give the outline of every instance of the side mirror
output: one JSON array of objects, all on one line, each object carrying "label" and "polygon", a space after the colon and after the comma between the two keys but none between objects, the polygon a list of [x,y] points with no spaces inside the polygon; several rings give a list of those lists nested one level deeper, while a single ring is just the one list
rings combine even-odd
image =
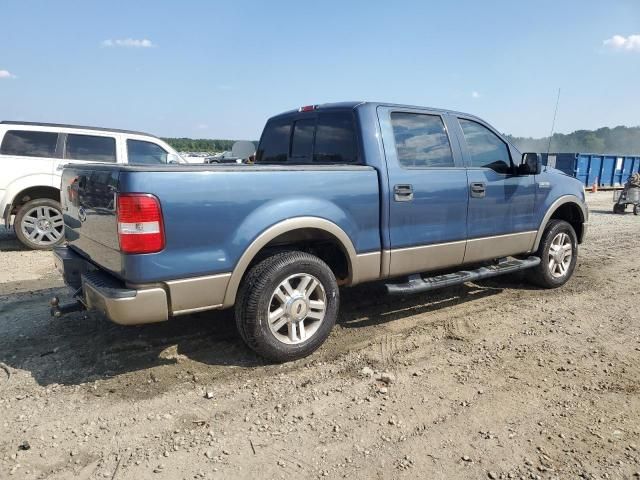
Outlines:
[{"label": "side mirror", "polygon": [[522,156],[522,161],[518,168],[518,173],[521,175],[536,175],[541,173],[542,167],[542,160],[540,154],[536,153],[524,153]]},{"label": "side mirror", "polygon": [[168,153],[167,156],[167,164],[179,164],[180,162],[180,157],[177,155],[173,153]]}]

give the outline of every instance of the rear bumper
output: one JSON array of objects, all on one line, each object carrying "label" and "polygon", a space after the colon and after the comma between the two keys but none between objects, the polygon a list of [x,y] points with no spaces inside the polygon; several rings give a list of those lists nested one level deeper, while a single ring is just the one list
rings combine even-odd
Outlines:
[{"label": "rear bumper", "polygon": [[68,247],[55,247],[54,252],[55,265],[62,274],[65,282],[74,291],[74,295],[87,309],[101,312],[113,322],[124,325],[133,325],[166,321],[168,317],[221,308],[228,283],[231,274],[224,274],[167,281],[154,284],[137,286],[126,284],[88,261]]},{"label": "rear bumper", "polygon": [[119,324],[128,325],[151,323],[166,321],[169,315],[169,310],[167,294],[164,288],[158,287],[139,289],[128,288],[123,283],[112,276],[100,270],[67,247],[59,247],[54,249],[54,255],[56,267],[62,274],[67,285],[74,290],[76,298],[89,310],[94,310],[102,313],[112,321]]}]

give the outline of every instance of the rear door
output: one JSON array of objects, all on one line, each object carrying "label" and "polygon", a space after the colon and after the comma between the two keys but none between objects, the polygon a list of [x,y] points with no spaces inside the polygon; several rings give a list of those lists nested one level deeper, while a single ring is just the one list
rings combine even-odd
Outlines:
[{"label": "rear door", "polygon": [[60,187],[62,171],[65,165],[70,164],[103,163],[110,164],[121,163],[122,154],[119,151],[120,135],[96,131],[71,131],[62,134],[61,142],[62,146],[60,158],[56,159],[53,166],[53,172],[55,179],[56,187]]},{"label": "rear door", "polygon": [[464,262],[468,263],[526,252],[532,246],[536,231],[534,215],[536,184],[534,175],[519,176],[515,174],[515,153],[503,139],[487,125],[471,117],[457,116],[456,128],[467,165],[468,185],[467,193],[469,202],[467,226],[468,239]]},{"label": "rear door", "polygon": [[468,195],[467,190],[467,174],[456,138],[449,133],[448,119],[442,112],[419,109],[398,108],[380,106],[378,110],[388,172],[390,195],[389,215],[390,253],[389,275],[394,276],[455,266],[462,264],[465,251]]}]

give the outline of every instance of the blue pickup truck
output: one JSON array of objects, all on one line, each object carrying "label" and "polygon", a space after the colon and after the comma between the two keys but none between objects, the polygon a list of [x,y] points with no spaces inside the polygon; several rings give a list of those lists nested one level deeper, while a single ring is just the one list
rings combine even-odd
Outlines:
[{"label": "blue pickup truck", "polygon": [[577,180],[542,165],[538,154],[517,152],[492,126],[475,116],[451,111],[384,103],[352,102],[308,106],[269,118],[261,137],[254,165],[68,165],[62,175],[62,201],[67,245],[55,250],[56,263],[77,301],[61,305],[57,297],[51,301],[55,317],[77,308],[97,310],[115,322],[130,325],[164,321],[183,314],[234,307],[238,330],[249,347],[273,361],[286,361],[309,355],[326,340],[338,316],[340,287],[385,279],[389,293],[402,296],[521,270],[544,289],[562,286],[572,275],[589,218],[582,185]]}]

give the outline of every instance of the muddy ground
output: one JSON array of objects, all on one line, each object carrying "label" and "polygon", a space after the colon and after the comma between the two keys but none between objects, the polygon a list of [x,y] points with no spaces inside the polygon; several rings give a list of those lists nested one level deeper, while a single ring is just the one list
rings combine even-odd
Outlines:
[{"label": "muddy ground", "polygon": [[146,327],[121,327],[79,312],[57,321],[48,317],[47,298],[66,293],[47,252],[23,251],[12,235],[0,236],[0,478],[106,479],[278,478],[634,478],[640,476],[640,216],[611,214],[611,193],[587,194],[592,214],[587,241],[580,249],[579,265],[573,279],[562,290],[540,290],[513,276],[406,298],[386,297],[380,284],[343,289],[341,319],[323,348],[310,358],[284,365],[268,365],[243,346],[228,312],[200,314]]}]

